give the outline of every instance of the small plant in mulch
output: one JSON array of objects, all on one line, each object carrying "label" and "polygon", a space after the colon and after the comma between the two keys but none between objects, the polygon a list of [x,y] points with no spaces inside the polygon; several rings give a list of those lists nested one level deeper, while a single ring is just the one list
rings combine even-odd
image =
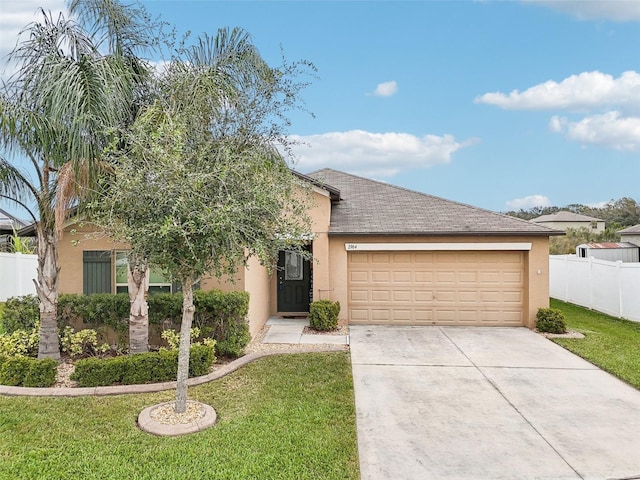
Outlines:
[{"label": "small plant in mulch", "polygon": [[567,333],[566,320],[562,312],[556,309],[550,308],[539,308],[536,315],[536,328],[539,332],[557,334],[562,334]]}]

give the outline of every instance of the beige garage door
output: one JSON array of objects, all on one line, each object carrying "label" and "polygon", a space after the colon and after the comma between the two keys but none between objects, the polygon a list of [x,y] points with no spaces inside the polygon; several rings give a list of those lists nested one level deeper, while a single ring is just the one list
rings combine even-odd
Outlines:
[{"label": "beige garage door", "polygon": [[516,326],[523,325],[524,257],[522,252],[507,251],[426,251],[396,252],[377,251],[373,252],[348,252],[348,277],[349,319],[352,324],[459,325]]}]

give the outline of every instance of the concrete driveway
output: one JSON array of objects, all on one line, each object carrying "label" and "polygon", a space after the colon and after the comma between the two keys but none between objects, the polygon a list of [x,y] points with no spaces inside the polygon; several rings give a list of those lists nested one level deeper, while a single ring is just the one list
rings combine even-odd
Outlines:
[{"label": "concrete driveway", "polygon": [[640,392],[528,329],[517,328],[350,326],[350,337],[356,404],[358,442],[362,480],[459,479],[606,479],[640,478]]}]

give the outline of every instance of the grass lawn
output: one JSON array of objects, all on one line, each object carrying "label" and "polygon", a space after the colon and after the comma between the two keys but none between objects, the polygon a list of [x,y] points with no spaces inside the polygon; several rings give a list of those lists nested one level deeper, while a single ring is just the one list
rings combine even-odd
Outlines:
[{"label": "grass lawn", "polygon": [[174,399],[174,391],[153,394],[104,397],[54,398],[0,397],[0,479],[261,479],[357,479],[359,475],[357,451],[353,386],[348,352],[273,356],[261,359],[217,381],[189,389],[189,398],[212,405],[218,414],[217,424],[208,430],[182,437],[156,437],[140,431],[135,424],[137,416],[144,407]]},{"label": "grass lawn", "polygon": [[566,318],[568,328],[585,334],[585,339],[554,339],[553,341],[630,384],[640,390],[640,323],[621,319],[553,299],[551,299],[551,307],[561,310]]}]

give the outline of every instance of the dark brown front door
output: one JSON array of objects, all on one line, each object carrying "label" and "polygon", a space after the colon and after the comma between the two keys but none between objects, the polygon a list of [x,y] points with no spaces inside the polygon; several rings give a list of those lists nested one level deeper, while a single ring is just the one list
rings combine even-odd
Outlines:
[{"label": "dark brown front door", "polygon": [[310,261],[303,258],[300,254],[293,252],[282,251],[279,253],[278,268],[277,303],[279,312],[308,312],[310,303],[311,275]]}]

